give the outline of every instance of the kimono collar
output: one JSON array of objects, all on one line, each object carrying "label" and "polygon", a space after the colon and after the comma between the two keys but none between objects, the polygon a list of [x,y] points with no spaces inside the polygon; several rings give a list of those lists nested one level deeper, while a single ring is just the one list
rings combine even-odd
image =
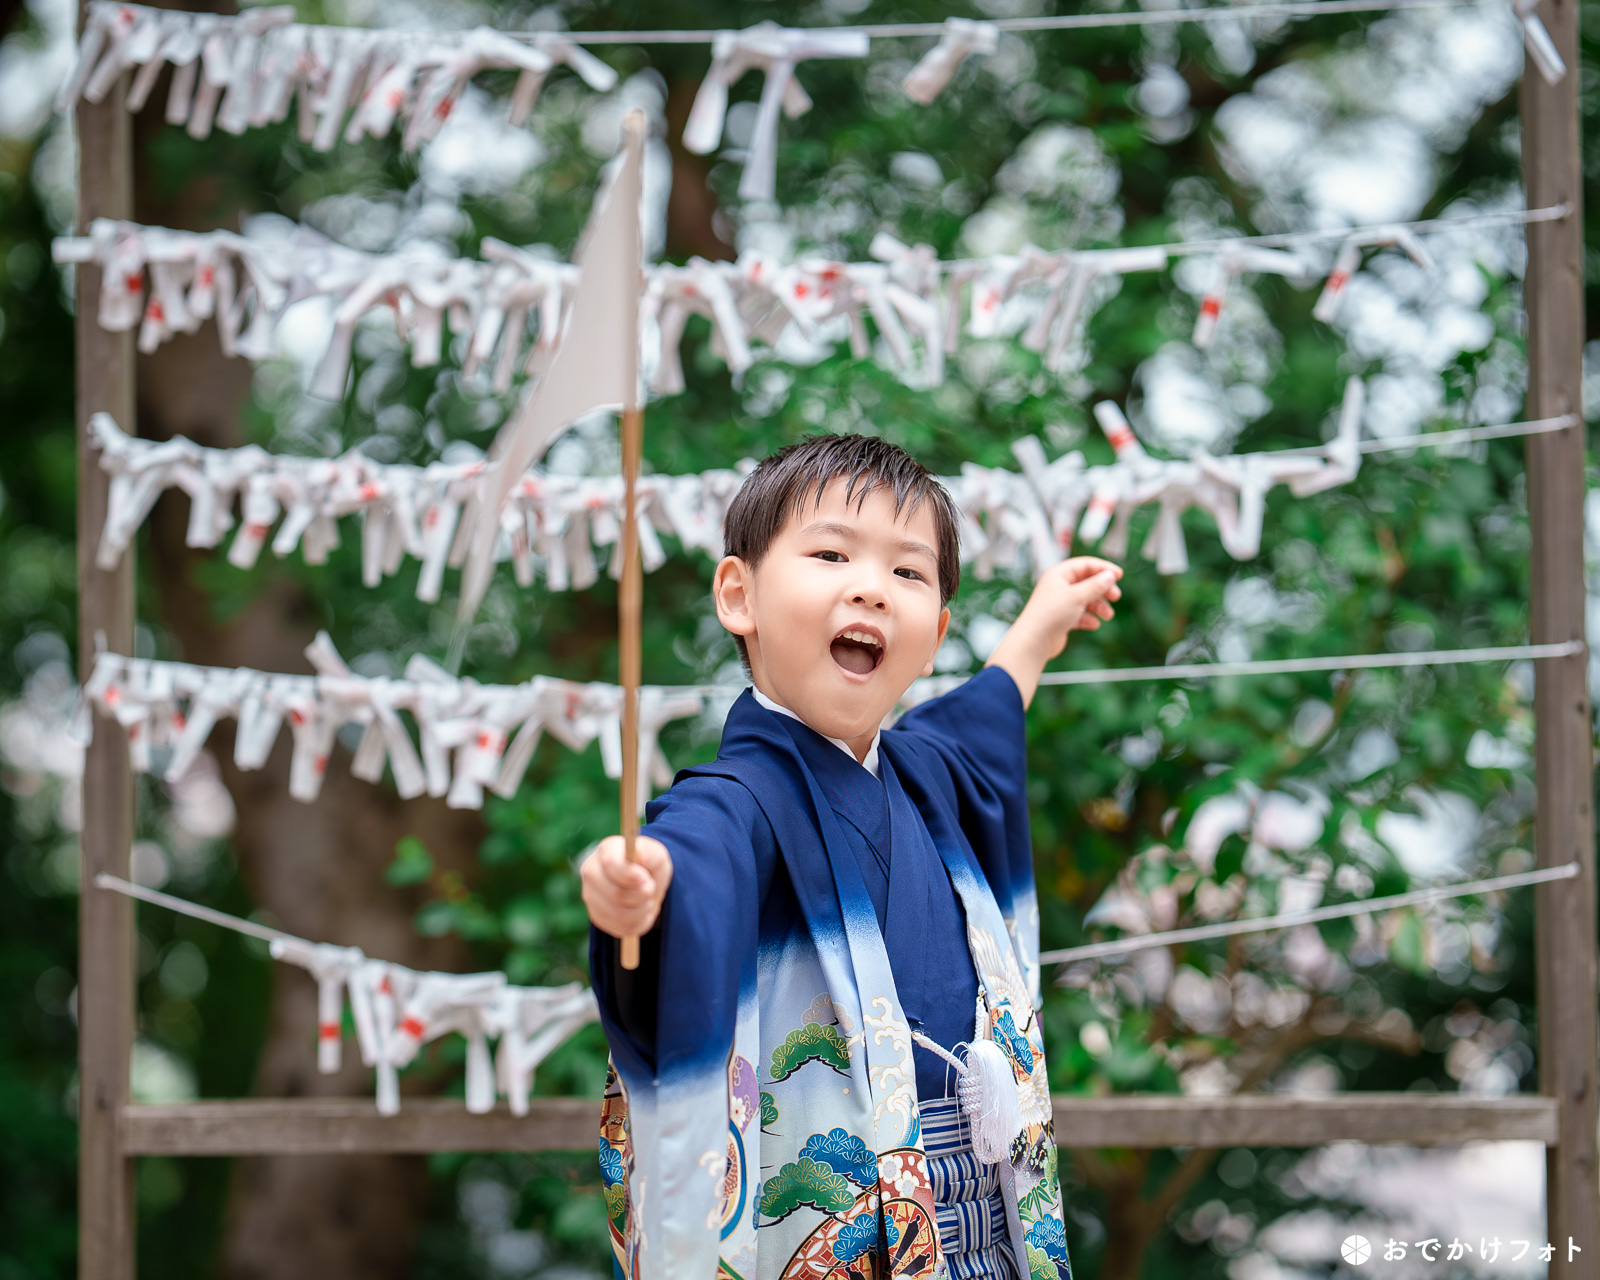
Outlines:
[{"label": "kimono collar", "polygon": [[[797,714],[768,697],[757,688],[752,685],[751,691],[756,701],[763,707],[772,712],[805,723]],[[879,753],[880,731],[874,738],[871,746],[864,759],[858,762],[875,778],[880,778]],[[828,741],[848,755],[853,761],[856,757],[853,750],[841,739],[829,737],[816,731]]]}]

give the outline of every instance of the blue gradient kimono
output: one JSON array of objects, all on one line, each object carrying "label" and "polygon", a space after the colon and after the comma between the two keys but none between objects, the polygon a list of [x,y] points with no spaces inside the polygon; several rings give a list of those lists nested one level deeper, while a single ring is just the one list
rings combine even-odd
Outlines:
[{"label": "blue gradient kimono", "polygon": [[918,1098],[946,1093],[945,1065],[912,1044],[912,1027],[947,1046],[982,1035],[997,1042],[1011,1060],[1025,1126],[1001,1175],[1018,1269],[1033,1280],[1069,1280],[1042,1038],[1038,1024],[1038,924],[1026,811],[1023,702],[1009,674],[992,667],[954,692],[921,705],[880,737],[880,781],[815,732],[743,695],[730,711],[717,761],[681,774],[673,788],[649,807],[647,832],[671,850],[675,872],[658,927],[643,942],[643,965],[632,975],[617,967],[614,939],[592,935],[593,978],[615,1064],[605,1102],[599,1151],[619,1275],[632,1280],[816,1280],[876,1276],[932,1277],[941,1268],[935,1212],[920,1135]]}]

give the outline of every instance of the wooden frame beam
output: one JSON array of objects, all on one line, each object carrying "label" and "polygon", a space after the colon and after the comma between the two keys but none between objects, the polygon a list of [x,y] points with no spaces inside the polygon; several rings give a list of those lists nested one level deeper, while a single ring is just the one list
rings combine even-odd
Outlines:
[{"label": "wooden frame beam", "polygon": [[[1255,1095],[1228,1097],[1145,1096],[1096,1099],[1056,1096],[1053,1101],[1057,1141],[1066,1148],[1137,1147],[1315,1146],[1338,1141],[1396,1145],[1451,1146],[1471,1141],[1521,1139],[1555,1147],[1561,1138],[1558,1101],[1532,1094],[1487,1100],[1447,1094],[1356,1093],[1315,1097]],[[503,1106],[486,1115],[469,1115],[457,1099],[409,1099],[398,1116],[380,1117],[370,1099],[314,1099],[214,1101],[162,1106],[128,1106],[123,1113],[120,1139],[128,1155],[277,1155],[379,1152],[591,1150],[599,1127],[598,1103],[587,1099],[533,1099],[528,1116],[515,1118]]]},{"label": "wooden frame beam", "polygon": [[[135,1016],[135,965],[133,903],[120,895],[89,890],[80,893],[78,1000],[79,1046],[79,1275],[82,1280],[132,1280],[135,1268],[132,1166],[121,1146],[119,1117],[127,1099]],[[135,352],[132,331],[110,334],[98,324],[99,268],[85,263],[76,273],[76,337],[78,640],[80,680],[88,680],[99,646],[131,654],[134,628],[133,557],[131,547],[114,571],[100,570],[95,561],[107,506],[109,483],[87,432],[88,419],[97,411],[109,412],[126,430],[135,431]],[[113,720],[99,723],[84,759],[80,883],[88,887],[99,872],[128,877],[134,825],[134,787],[124,735]],[[78,234],[86,234],[93,219],[132,217],[131,115],[122,106],[126,77],[100,104],[80,103],[76,116],[79,156]]]},{"label": "wooden frame beam", "polygon": [[[1536,679],[1536,851],[1540,867],[1575,862],[1582,868],[1577,880],[1539,886],[1536,902],[1538,1065],[1541,1090],[1560,1105],[1561,1143],[1547,1155],[1548,1239],[1564,1246],[1569,1236],[1583,1251],[1569,1262],[1566,1248],[1558,1248],[1549,1266],[1552,1280],[1595,1275],[1600,1252],[1600,1180],[1597,1176],[1597,1069],[1600,1057],[1597,1002],[1597,955],[1592,722],[1587,683],[1587,654],[1540,663]],[[1526,307],[1528,320],[1529,416],[1576,414],[1581,425],[1528,439],[1526,464],[1531,525],[1531,640],[1536,643],[1585,639],[1585,591],[1583,556],[1585,429],[1581,422],[1582,350],[1586,323],[1583,299],[1578,26],[1578,0],[1543,0],[1539,13],[1567,64],[1567,74],[1555,85],[1548,84],[1530,59],[1522,80],[1523,160],[1527,207],[1567,205],[1566,218],[1527,227]]]}]

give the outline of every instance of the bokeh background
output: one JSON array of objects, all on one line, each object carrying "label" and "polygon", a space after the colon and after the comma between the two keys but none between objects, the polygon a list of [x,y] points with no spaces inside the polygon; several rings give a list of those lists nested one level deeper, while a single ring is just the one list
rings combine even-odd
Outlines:
[{"label": "bokeh background", "polygon": [[[742,205],[734,191],[760,77],[736,86],[726,151],[702,160],[678,145],[705,48],[603,48],[624,79],[608,96],[556,75],[525,130],[501,122],[490,76],[418,155],[386,139],[316,155],[282,128],[196,142],[148,112],[136,121],[138,221],[193,230],[289,217],[366,251],[422,244],[471,255],[484,234],[570,253],[627,106],[649,112],[653,255],[727,257],[744,248],[862,258],[878,229],[958,255],[1371,223],[1519,206],[1519,33],[1505,4],[1287,23],[1266,20],[1007,37],[925,109],[897,87],[926,42],[876,42],[871,59],[802,66],[815,109],[782,127],[777,203]],[[1030,717],[1030,784],[1046,946],[1073,945],[1103,926],[1147,929],[1374,894],[1531,866],[1531,671],[1523,665],[1043,690]],[[1103,396],[1123,402],[1148,446],[1171,454],[1312,445],[1329,436],[1345,377],[1366,380],[1368,435],[1517,419],[1525,380],[1521,231],[1516,226],[1432,236],[1433,271],[1385,251],[1356,279],[1334,326],[1311,319],[1315,291],[1250,276],[1236,285],[1209,353],[1189,343],[1206,263],[1106,285],[1072,367],[1051,373],[1012,339],[965,342],[944,386],[921,391],[841,344],[761,358],[737,386],[691,321],[684,393],[648,408],[646,465],[665,472],[731,464],[818,429],[881,432],[946,474],[967,460],[1005,466],[1018,436],[1110,460],[1087,406]],[[0,1080],[0,1280],[73,1275],[78,750],[64,731],[75,693],[72,281],[48,250],[73,217],[75,142],[51,100],[72,60],[73,7],[64,0],[0,0]],[[1537,1089],[1531,898],[1526,892],[1067,971],[1045,1010],[1054,1088],[1078,1093],[1389,1090],[1497,1095]],[[615,823],[615,793],[597,759],[546,742],[517,797],[462,814],[350,780],[337,760],[315,806],[288,799],[286,741],[263,773],[238,774],[226,725],[197,771],[177,787],[143,779],[134,872],[143,883],[423,968],[504,967],[518,983],[583,977],[586,928],[573,861]],[[1132,556],[1117,624],[1079,644],[1110,665],[1518,643],[1526,638],[1529,539],[1520,441],[1369,459],[1356,483],[1303,501],[1275,492],[1259,559],[1231,561],[1203,515],[1185,518],[1192,568],[1168,579]],[[598,1172],[589,1155],[138,1162],[140,1274],[164,1277],[576,1277],[609,1273]],[[1342,1236],[1543,1239],[1542,1149],[1511,1143],[1452,1150],[1073,1151],[1063,1162],[1070,1244],[1079,1276],[1262,1279],[1331,1274]],[[363,326],[348,397],[332,406],[303,391],[330,319],[310,303],[282,326],[277,359],[255,366],[222,358],[210,327],[139,362],[139,433],[324,456],[358,447],[382,460],[455,459],[486,448],[511,403],[444,365],[414,370],[390,327]],[[248,574],[182,544],[186,499],[169,493],[140,537],[138,652],[205,663],[307,671],[301,649],[323,627],[363,674],[398,673],[411,653],[443,654],[454,602],[416,603],[412,564],[378,590],[363,589],[354,541],[320,567],[269,558]],[[312,1072],[313,984],[235,936],[141,908],[135,1095],[144,1100],[370,1089],[357,1067],[327,1081]],[[306,0],[303,18],[354,25],[641,27],[941,19],[953,10],[930,3],[436,3]],[[467,645],[465,671],[485,681],[615,678],[614,585],[563,595],[519,590],[499,577]],[[646,681],[733,679],[737,662],[706,598],[711,561],[689,553],[646,579]],[[1026,597],[1026,579],[965,583],[941,670],[975,668]],[[604,1039],[589,1027],[539,1070],[540,1093],[598,1095]],[[566,435],[548,465],[568,473],[616,470],[615,425],[600,419]],[[406,1078],[413,1092],[460,1093],[460,1042],[437,1045]],[[720,711],[666,734],[675,765],[714,754]],[[1542,1266],[1471,1256],[1451,1274],[1542,1275]],[[976,0],[966,16],[1038,14],[1042,0]],[[1600,111],[1595,70],[1579,74],[1586,121]],[[1433,1273],[1413,1253],[1384,1274]],[[1584,7],[1591,55],[1600,11]]]}]

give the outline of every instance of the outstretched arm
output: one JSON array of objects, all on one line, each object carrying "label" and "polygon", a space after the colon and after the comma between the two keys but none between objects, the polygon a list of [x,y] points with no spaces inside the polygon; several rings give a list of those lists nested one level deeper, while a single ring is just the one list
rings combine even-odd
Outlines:
[{"label": "outstretched arm", "polygon": [[1120,598],[1121,567],[1096,557],[1072,557],[1041,574],[1025,607],[985,664],[1002,668],[1014,679],[1026,707],[1030,704],[1046,663],[1063,652],[1072,630],[1096,630],[1115,615],[1111,604]]},{"label": "outstretched arm", "polygon": [[[620,836],[604,841],[580,868],[584,899],[591,915],[591,976],[618,1069],[634,1080],[726,1034],[731,1044],[733,1010],[737,1009],[743,947],[755,939],[759,868],[776,860],[775,840],[750,791],[722,778],[688,777],[650,804],[649,821],[638,839],[639,862],[630,865],[622,855]],[[641,964],[638,970],[622,970],[616,938],[627,934],[641,938]]]}]

